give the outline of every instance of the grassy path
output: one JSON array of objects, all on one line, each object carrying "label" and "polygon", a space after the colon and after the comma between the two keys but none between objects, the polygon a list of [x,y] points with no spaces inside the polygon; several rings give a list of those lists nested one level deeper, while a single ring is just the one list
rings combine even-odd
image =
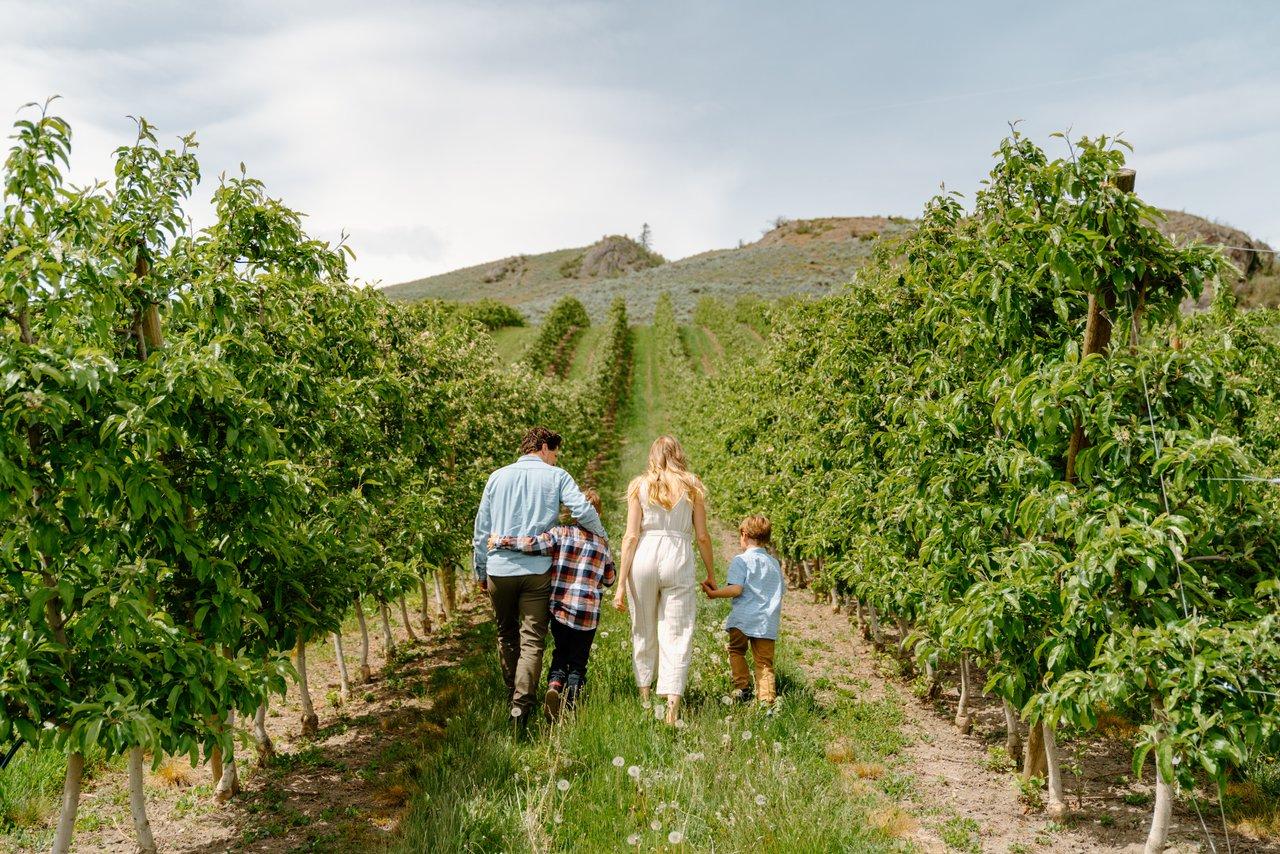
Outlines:
[{"label": "grassy path", "polygon": [[[490,626],[480,628],[475,650],[444,678],[466,700],[447,726],[438,750],[426,760],[399,835],[398,851],[507,851],[703,850],[726,851],[909,851],[910,844],[896,837],[893,803],[910,783],[890,773],[864,782],[827,756],[838,732],[849,736],[846,754],[836,756],[886,768],[902,747],[897,706],[888,701],[862,702],[842,695],[821,703],[796,665],[795,646],[783,640],[778,659],[782,700],[774,712],[727,703],[729,686],[720,625],[726,604],[702,602],[683,727],[670,729],[640,704],[631,671],[629,628],[626,618],[607,609],[592,656],[589,691],[577,714],[553,727],[540,721],[528,742],[510,737]],[[671,427],[672,381],[659,368],[652,328],[636,329],[633,403],[622,425],[624,444],[606,521],[616,533],[623,523],[619,500],[627,476],[642,469],[650,440]],[[717,560],[721,578],[728,551],[723,542]]]}]

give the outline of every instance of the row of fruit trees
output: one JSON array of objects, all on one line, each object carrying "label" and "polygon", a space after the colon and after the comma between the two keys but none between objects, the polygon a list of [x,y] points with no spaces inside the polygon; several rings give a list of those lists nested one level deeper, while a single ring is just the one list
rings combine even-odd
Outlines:
[{"label": "row of fruit trees", "polygon": [[1023,773],[1047,779],[1049,814],[1065,813],[1055,732],[1093,729],[1101,715],[1121,716],[1136,724],[1135,773],[1153,755],[1157,793],[1147,850],[1163,849],[1175,788],[1226,780],[1252,761],[1280,753],[1280,489],[1265,481],[1280,462],[1280,358],[1274,313],[1237,313],[1229,287],[1219,287],[1211,312],[1187,317],[1179,308],[1225,272],[1213,248],[1176,245],[1156,228],[1159,212],[1134,195],[1121,141],[1083,138],[1055,159],[1016,131],[997,151],[995,167],[967,211],[956,193],[934,198],[911,236],[889,247],[840,294],[771,311],[771,339],[758,358],[742,358],[702,382],[689,397],[685,431],[722,513],[767,512],[788,559],[818,561],[819,581],[852,598],[875,627],[892,620],[924,672],[954,664],[962,682],[957,722],[967,727],[975,668],[987,673],[984,689],[1004,699],[1014,747],[1020,721],[1031,724]]},{"label": "row of fruit trees", "polygon": [[[365,600],[377,602],[385,629],[388,605],[437,573],[452,603],[453,569],[468,550],[469,518],[489,470],[512,460],[521,432],[534,423],[554,424],[592,460],[603,412],[615,410],[629,370],[630,342],[624,306],[615,307],[602,366],[583,383],[554,382],[521,366],[500,365],[480,324],[439,304],[402,307],[346,281],[346,250],[307,236],[300,217],[244,172],[220,180],[213,194],[212,226],[196,231],[188,224],[188,199],[200,178],[193,137],[164,148],[150,125],[139,120],[136,142],[116,150],[113,180],[80,188],[66,183],[72,130],[46,107],[29,107],[17,123],[4,168],[0,240],[0,418],[0,745],[23,742],[68,756],[63,803],[52,848],[64,852],[70,846],[86,755],[127,755],[134,821],[141,849],[154,851],[142,789],[144,756],[189,755],[193,763],[214,758],[220,797],[237,789],[233,732],[237,716],[261,719],[269,698],[300,677],[306,733],[316,730],[305,679],[305,644],[337,630],[354,607],[364,629]],[[361,660],[367,677],[367,630]]]}]

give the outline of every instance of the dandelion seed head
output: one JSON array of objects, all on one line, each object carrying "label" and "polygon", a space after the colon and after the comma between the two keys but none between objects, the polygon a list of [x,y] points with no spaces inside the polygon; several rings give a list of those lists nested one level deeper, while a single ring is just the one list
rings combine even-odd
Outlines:
[{"label": "dandelion seed head", "polygon": [[554,823],[558,825],[563,823],[563,818],[561,814],[556,814],[554,817]]},{"label": "dandelion seed head", "polygon": [[741,733],[741,737],[743,741],[747,741],[751,740],[753,733],[749,730],[745,730]]},{"label": "dandelion seed head", "polygon": [[674,830],[669,833],[667,838],[669,843],[673,845],[679,845],[683,840],[683,833],[678,830]]},{"label": "dandelion seed head", "polygon": [[659,802],[655,808],[655,812],[660,813],[666,810],[667,806],[665,802]]},{"label": "dandelion seed head", "polygon": [[627,839],[627,844],[631,846],[639,846],[642,837],[638,834],[631,834]]},{"label": "dandelion seed head", "polygon": [[658,819],[654,819],[650,824],[651,830],[657,831],[661,829],[661,823]]},{"label": "dandelion seed head", "polygon": [[685,719],[679,719],[674,723],[675,729],[684,729],[687,725]]},{"label": "dandelion seed head", "polygon": [[566,779],[562,778],[557,781],[556,786],[559,791],[563,792],[567,792],[570,787],[570,782]]},{"label": "dandelion seed head", "polygon": [[612,764],[616,767],[620,768],[624,766],[625,762],[624,758],[621,756],[615,756],[612,761]]},{"label": "dandelion seed head", "polygon": [[730,696],[726,695],[721,695],[721,703],[727,706],[731,704],[732,700]]},{"label": "dandelion seed head", "polygon": [[755,803],[759,806],[765,806],[767,803],[767,797],[763,794],[757,794],[755,798]]},{"label": "dandelion seed head", "polygon": [[627,770],[627,774],[634,779],[639,780],[641,773],[641,769],[635,765],[630,765]]},{"label": "dandelion seed head", "polygon": [[774,752],[782,752],[782,746],[781,742],[775,741],[773,744],[773,748]]}]

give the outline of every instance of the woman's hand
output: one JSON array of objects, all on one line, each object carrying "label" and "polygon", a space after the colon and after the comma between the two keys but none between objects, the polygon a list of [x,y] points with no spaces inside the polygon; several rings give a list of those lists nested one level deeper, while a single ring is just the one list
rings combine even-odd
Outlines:
[{"label": "woman's hand", "polygon": [[494,550],[498,541],[500,539],[498,535],[494,533],[491,533],[488,538],[487,544],[490,551]]},{"label": "woman's hand", "polygon": [[627,604],[624,590],[619,590],[615,595],[613,599],[613,608],[620,613],[627,613]]}]

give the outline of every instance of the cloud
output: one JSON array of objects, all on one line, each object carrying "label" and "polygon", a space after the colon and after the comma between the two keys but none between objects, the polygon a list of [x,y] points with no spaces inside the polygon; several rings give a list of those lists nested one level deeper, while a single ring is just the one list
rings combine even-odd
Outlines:
[{"label": "cloud", "polygon": [[[0,62],[0,79],[24,69],[0,86],[0,97],[12,102],[55,90],[67,95],[57,108],[75,123],[78,177],[87,159],[97,176],[109,175],[107,153],[131,135],[126,113],[145,114],[167,134],[197,130],[207,194],[218,172],[236,169],[241,161],[277,195],[308,214],[311,229],[327,236],[346,230],[358,255],[354,275],[393,282],[509,254],[591,242],[607,231],[638,232],[643,221],[657,223],[658,248],[676,256],[702,250],[727,209],[726,193],[739,179],[733,160],[711,161],[681,148],[682,113],[677,102],[644,91],[539,73],[526,66],[483,62],[495,54],[529,52],[540,44],[591,38],[604,20],[592,6],[573,7],[558,16],[519,7],[392,6],[297,18],[267,27],[205,31],[197,23],[165,40],[161,26],[127,52],[82,45],[82,31],[72,28],[67,44],[15,45]],[[35,9],[33,29],[59,26],[48,10]]]}]

